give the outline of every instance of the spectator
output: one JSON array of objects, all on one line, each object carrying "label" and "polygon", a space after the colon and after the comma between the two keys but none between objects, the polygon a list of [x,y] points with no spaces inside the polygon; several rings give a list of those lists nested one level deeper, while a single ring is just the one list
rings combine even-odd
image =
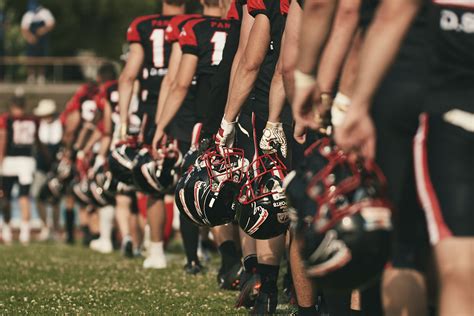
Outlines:
[{"label": "spectator", "polygon": [[[54,29],[55,23],[55,19],[50,10],[40,5],[37,0],[30,0],[28,6],[28,10],[24,15],[22,19],[21,26],[23,36],[27,42],[27,56],[32,57],[42,57],[47,56],[49,43],[49,33]],[[44,66],[30,66],[28,69],[28,77],[27,81],[30,83],[34,83],[35,81],[40,84],[45,84],[45,70]]]},{"label": "spectator", "polygon": [[20,240],[23,244],[27,244],[30,239],[30,216],[31,212],[30,195],[30,189],[36,167],[36,163],[33,157],[33,151],[37,138],[37,123],[35,119],[25,113],[26,104],[24,97],[14,97],[10,103],[9,112],[0,116],[0,168],[2,172],[3,212],[3,217],[4,223],[2,229],[2,238],[5,243],[11,243],[12,236],[9,224],[10,220],[11,200],[12,189],[15,184],[19,184],[19,194],[18,201],[21,212]]},{"label": "spectator", "polygon": [[43,224],[39,239],[43,241],[52,237],[49,225],[47,219],[47,202],[51,207],[52,211],[54,238],[59,235],[59,224],[60,204],[58,200],[54,200],[48,199],[41,195],[41,190],[48,180],[47,176],[56,160],[56,157],[60,148],[63,134],[63,129],[62,124],[57,115],[56,101],[48,99],[42,99],[34,110],[34,115],[40,120],[38,134],[39,141],[40,145],[37,151],[36,158],[37,168],[33,188],[33,195],[36,200],[38,212]]}]

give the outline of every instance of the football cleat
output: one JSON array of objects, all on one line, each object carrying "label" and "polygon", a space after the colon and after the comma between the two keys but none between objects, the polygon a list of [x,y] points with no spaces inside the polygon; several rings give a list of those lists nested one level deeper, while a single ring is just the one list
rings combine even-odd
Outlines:
[{"label": "football cleat", "polygon": [[390,206],[385,196],[385,180],[383,174],[375,164],[355,162],[335,146],[329,138],[325,137],[315,142],[305,153],[306,158],[302,167],[290,173],[285,180],[285,188],[291,207],[291,218],[297,233],[303,237],[302,257],[305,263],[306,274],[324,289],[346,290],[360,287],[379,275],[382,271],[389,257],[392,225]]},{"label": "football cleat", "polygon": [[283,234],[288,228],[290,222],[285,193],[283,187],[283,180],[286,173],[286,169],[282,162],[274,155],[265,154],[257,158],[248,168],[246,179],[246,183],[242,188],[238,199],[239,203],[237,209],[237,220],[242,230],[255,239],[269,239]]},{"label": "football cleat", "polygon": [[244,307],[249,309],[253,307],[258,296],[261,288],[261,282],[260,277],[257,273],[253,273],[243,272],[240,283],[241,289],[238,297],[235,304],[236,308]]},{"label": "football cleat", "polygon": [[204,267],[198,262],[193,261],[189,263],[188,263],[184,266],[184,270],[187,274],[191,275],[195,275],[203,272],[204,271]]}]

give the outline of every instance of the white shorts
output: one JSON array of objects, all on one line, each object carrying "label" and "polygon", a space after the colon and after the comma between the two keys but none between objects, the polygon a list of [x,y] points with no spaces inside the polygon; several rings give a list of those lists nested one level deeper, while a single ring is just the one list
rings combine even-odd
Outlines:
[{"label": "white shorts", "polygon": [[34,174],[36,167],[36,160],[32,157],[18,156],[16,157],[11,156],[4,158],[2,167],[0,171],[3,176],[8,177],[18,177],[19,183],[21,185],[31,185],[33,182]]}]

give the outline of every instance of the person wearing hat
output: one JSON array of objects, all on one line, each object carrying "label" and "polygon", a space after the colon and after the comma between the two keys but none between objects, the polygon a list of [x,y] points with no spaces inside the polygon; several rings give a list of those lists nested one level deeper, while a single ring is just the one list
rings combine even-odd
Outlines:
[{"label": "person wearing hat", "polygon": [[[49,239],[52,235],[47,220],[47,209],[46,200],[40,196],[41,189],[45,184],[47,180],[47,175],[50,171],[60,148],[63,135],[63,127],[57,115],[57,109],[55,101],[50,99],[41,99],[33,113],[40,120],[38,135],[40,145],[36,154],[37,169],[35,175],[35,179],[33,187],[33,195],[36,199],[36,203],[40,217],[43,223],[43,227],[38,238],[43,241]],[[51,206],[53,213],[53,229],[57,237],[59,228],[59,209],[60,205],[59,201],[52,201]]]},{"label": "person wearing hat", "polygon": [[30,242],[30,216],[31,212],[30,195],[30,189],[36,167],[36,162],[33,155],[34,148],[37,142],[38,132],[38,125],[35,118],[26,114],[25,110],[26,106],[25,98],[16,96],[12,98],[9,107],[9,111],[0,116],[0,174],[2,175],[3,209],[3,217],[4,223],[2,229],[2,238],[4,243],[9,244],[12,240],[12,235],[10,227],[12,190],[15,184],[19,185],[18,203],[21,211],[21,222],[19,239],[21,243],[26,244]]}]

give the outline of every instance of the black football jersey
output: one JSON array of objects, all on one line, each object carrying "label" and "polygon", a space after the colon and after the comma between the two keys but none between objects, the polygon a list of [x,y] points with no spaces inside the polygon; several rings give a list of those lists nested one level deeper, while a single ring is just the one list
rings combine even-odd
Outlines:
[{"label": "black football jersey", "polygon": [[231,27],[231,23],[228,21],[223,19],[211,17],[202,17],[204,18],[191,20],[184,25],[179,41],[182,48],[183,54],[190,54],[195,55],[199,58],[196,75],[214,74],[222,59],[227,37]]},{"label": "black football jersey", "polygon": [[141,75],[139,79],[140,83],[140,101],[142,103],[156,107],[160,88],[163,77],[166,75],[171,51],[171,44],[165,40],[165,33],[170,21],[174,17],[155,14],[155,15],[142,16],[135,19],[131,24],[127,32],[127,41],[130,43],[138,43],[144,48],[144,61]]},{"label": "black football jersey", "polygon": [[0,129],[5,129],[7,135],[6,150],[5,155],[10,157],[15,156],[20,156],[33,157],[33,148],[38,137],[38,123],[36,119],[30,116],[15,117],[9,114],[0,115]]},{"label": "black football jersey", "polygon": [[467,0],[433,0],[433,5],[430,17],[429,26],[432,42],[431,46],[433,51],[430,67],[430,85],[429,100],[426,105],[426,110],[432,112],[441,112],[456,108],[474,113],[474,90],[473,86],[474,80],[474,2]]}]

